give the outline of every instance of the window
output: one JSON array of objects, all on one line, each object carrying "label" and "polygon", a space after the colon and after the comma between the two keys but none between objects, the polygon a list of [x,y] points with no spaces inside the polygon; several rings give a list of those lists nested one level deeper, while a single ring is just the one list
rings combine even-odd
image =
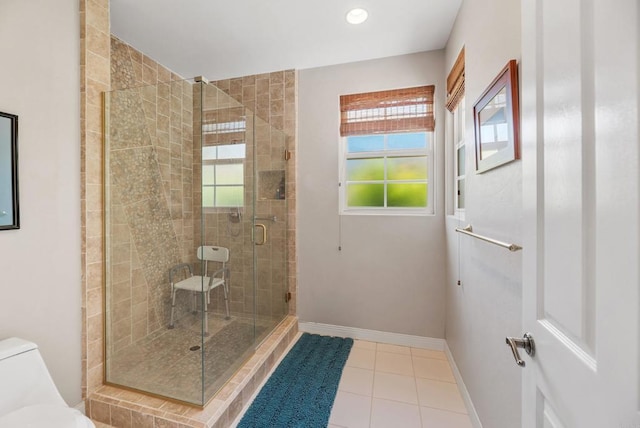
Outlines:
[{"label": "window", "polygon": [[434,128],[433,107],[433,86],[341,96],[341,137],[340,194],[340,212],[345,214],[433,214],[433,132]]},{"label": "window", "polygon": [[344,176],[344,209],[363,208],[415,208],[425,210],[428,205],[428,173],[431,159],[428,149],[432,144],[426,132],[408,133],[356,136],[346,137]]},{"label": "window", "polygon": [[452,137],[451,152],[454,168],[453,180],[454,182],[452,187],[454,192],[453,199],[454,210],[456,214],[463,214],[465,203],[466,153],[465,138],[465,104],[464,100],[465,88],[465,50],[463,46],[447,78],[447,96],[446,107],[452,113],[451,122],[452,127],[449,134]]},{"label": "window", "polygon": [[242,143],[211,146],[202,147],[202,203],[204,208],[238,207],[242,207],[244,198],[244,161],[246,154],[246,144]]}]

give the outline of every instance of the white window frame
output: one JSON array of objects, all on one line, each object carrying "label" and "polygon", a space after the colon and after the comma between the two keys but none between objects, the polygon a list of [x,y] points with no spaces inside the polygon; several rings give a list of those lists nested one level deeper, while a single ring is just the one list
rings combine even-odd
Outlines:
[{"label": "white window frame", "polygon": [[[340,137],[339,170],[339,215],[405,215],[426,216],[435,214],[434,203],[436,191],[435,184],[436,173],[434,164],[435,138],[435,132],[423,130],[406,131],[406,133],[417,133],[422,132],[426,133],[426,147],[419,149],[403,149],[348,153],[347,148],[347,142],[348,136]],[[385,186],[385,206],[387,194],[386,186],[389,182],[394,183],[411,183],[418,182],[427,184],[427,206],[423,208],[407,207],[348,207],[346,199],[347,177],[346,167],[348,159],[386,158],[401,157],[409,157],[412,156],[425,156],[427,165],[427,180],[404,180],[400,181],[394,180],[388,181],[386,176],[387,172],[385,166],[385,176],[382,182]],[[372,181],[358,181],[358,183],[380,183],[379,179]],[[385,143],[390,134],[375,134],[385,136]]]},{"label": "white window frame", "polygon": [[[239,158],[211,159],[202,159],[202,166],[209,165],[217,166],[218,165],[235,165],[237,164],[242,165],[243,175],[243,184],[226,184],[222,185],[214,184],[204,184],[204,180],[201,179],[202,197],[202,208],[207,212],[225,212],[230,210],[228,209],[242,209],[244,206],[244,195],[246,176],[245,166],[246,154],[246,147],[245,150],[245,157]],[[229,205],[215,205],[216,196],[215,195],[217,187],[241,187],[243,196],[242,200],[242,204],[233,206]],[[214,188],[214,206],[204,205],[204,188]],[[221,146],[226,145],[233,145],[231,144],[220,144]],[[215,170],[214,172],[214,178],[215,176]]]},{"label": "white window frame", "polygon": [[[465,135],[465,97],[462,97],[452,113],[452,124],[453,130],[451,134],[453,139],[452,149],[453,171],[454,169],[453,182],[453,200],[454,214],[459,217],[464,217],[465,207],[459,207],[460,181],[464,180],[465,204],[466,206],[466,173],[469,168]],[[465,174],[461,174],[458,170],[458,151],[464,147]]]}]

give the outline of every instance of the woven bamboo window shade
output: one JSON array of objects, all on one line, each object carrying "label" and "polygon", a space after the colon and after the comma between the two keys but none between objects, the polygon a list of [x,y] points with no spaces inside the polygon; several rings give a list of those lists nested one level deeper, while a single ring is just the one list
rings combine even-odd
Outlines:
[{"label": "woven bamboo window shade", "polygon": [[417,131],[433,131],[435,126],[433,103],[435,87],[432,85],[417,87],[366,93],[346,95],[340,97],[341,121],[340,132],[341,136],[364,135],[383,133],[391,133]]},{"label": "woven bamboo window shade", "polygon": [[447,78],[447,96],[446,107],[449,111],[453,112],[464,95],[465,89],[465,51],[463,47],[456,60]]}]

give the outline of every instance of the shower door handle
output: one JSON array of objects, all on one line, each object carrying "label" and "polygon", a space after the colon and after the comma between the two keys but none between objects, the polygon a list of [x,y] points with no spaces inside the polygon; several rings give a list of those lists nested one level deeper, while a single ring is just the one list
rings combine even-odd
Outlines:
[{"label": "shower door handle", "polygon": [[266,226],[263,224],[258,224],[260,223],[254,225],[254,227],[259,228],[262,230],[262,241],[260,242],[255,241],[255,244],[258,245],[265,245],[267,242],[267,233]]}]

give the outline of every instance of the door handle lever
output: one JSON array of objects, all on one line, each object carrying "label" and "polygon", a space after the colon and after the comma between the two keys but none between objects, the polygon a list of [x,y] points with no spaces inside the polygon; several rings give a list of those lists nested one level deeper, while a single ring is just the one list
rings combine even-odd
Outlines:
[{"label": "door handle lever", "polygon": [[517,348],[523,348],[528,355],[534,356],[535,352],[535,345],[532,337],[530,333],[525,333],[523,338],[506,337],[506,344],[510,347],[514,357],[518,366],[523,367],[525,366],[525,361],[521,359]]}]

